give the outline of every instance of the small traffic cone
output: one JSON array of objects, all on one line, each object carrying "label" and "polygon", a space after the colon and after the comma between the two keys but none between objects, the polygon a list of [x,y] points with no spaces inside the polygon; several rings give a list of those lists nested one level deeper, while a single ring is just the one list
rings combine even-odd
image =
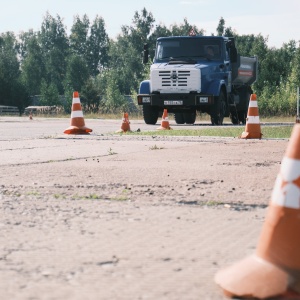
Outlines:
[{"label": "small traffic cone", "polygon": [[215,277],[215,282],[220,285],[226,295],[233,297],[251,297],[261,299],[278,296],[282,299],[300,299],[300,124],[295,124],[291,136],[285,155],[282,161],[280,171],[276,179],[268,211],[255,254],[244,259],[227,268],[218,272]]},{"label": "small traffic cone", "polygon": [[127,131],[131,131],[130,128],[130,124],[129,120],[128,113],[124,113],[123,116],[122,120],[121,129],[115,132],[118,133],[123,133],[121,132],[126,133]]},{"label": "small traffic cone", "polygon": [[246,122],[245,130],[240,137],[240,138],[245,139],[261,139],[262,135],[260,126],[259,115],[258,111],[257,98],[256,94],[251,94],[249,104],[247,117]]},{"label": "small traffic cone", "polygon": [[73,94],[72,107],[71,118],[70,127],[69,127],[63,132],[66,134],[89,134],[89,132],[92,132],[92,129],[87,128],[85,125],[85,121],[84,121],[82,109],[79,96],[79,93],[75,91]]},{"label": "small traffic cone", "polygon": [[168,115],[167,109],[164,109],[163,113],[162,118],[161,126],[158,128],[156,129],[161,130],[170,130],[172,129],[169,124]]}]

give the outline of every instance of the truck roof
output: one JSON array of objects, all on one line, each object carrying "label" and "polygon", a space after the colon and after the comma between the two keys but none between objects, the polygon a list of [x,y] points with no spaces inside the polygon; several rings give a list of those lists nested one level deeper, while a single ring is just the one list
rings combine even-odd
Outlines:
[{"label": "truck roof", "polygon": [[175,36],[161,37],[157,38],[157,41],[161,40],[174,39],[209,39],[207,38],[211,39],[222,40],[228,41],[229,39],[228,37],[220,36],[202,36],[199,35],[195,36]]}]

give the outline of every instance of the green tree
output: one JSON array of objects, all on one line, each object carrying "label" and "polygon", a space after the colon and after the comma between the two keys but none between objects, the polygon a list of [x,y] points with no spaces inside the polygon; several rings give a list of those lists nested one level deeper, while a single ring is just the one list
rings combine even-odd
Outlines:
[{"label": "green tree", "polygon": [[40,37],[40,41],[43,55],[43,59],[45,63],[46,73],[46,77],[45,79],[48,85],[52,84],[55,85],[60,94],[63,94],[64,90],[63,84],[66,72],[66,59],[68,55],[69,51],[69,43],[65,27],[63,24],[62,19],[57,15],[56,19],[54,18],[47,12],[43,20],[39,37]]},{"label": "green tree", "polygon": [[293,89],[296,90],[298,86],[299,88],[300,86],[300,70],[299,65],[300,67],[300,47],[298,47],[297,49],[296,47],[291,63],[291,71],[289,75],[288,80],[291,84]]},{"label": "green tree", "polygon": [[98,112],[101,102],[102,97],[99,93],[98,87],[97,86],[96,81],[94,78],[90,77],[85,83],[85,84],[82,88],[81,98],[83,101],[84,105],[88,111],[94,112],[94,113]]},{"label": "green tree", "polygon": [[31,42],[32,38],[36,38],[38,34],[31,29],[29,31],[25,32],[21,32],[18,37],[18,40],[17,47],[20,59],[21,64],[28,54],[29,48],[28,50],[29,45]]},{"label": "green tree", "polygon": [[105,29],[105,23],[103,17],[96,16],[95,20],[94,20],[90,29],[90,34],[87,40],[87,45],[86,60],[90,71],[90,75],[94,77],[99,74],[100,70],[106,67],[108,63],[108,59],[109,39]]},{"label": "green tree", "polygon": [[30,39],[27,40],[26,45],[26,55],[24,55],[23,64],[22,62],[21,69],[22,73],[21,75],[22,81],[25,85],[26,89],[30,95],[39,95],[40,93],[42,79],[45,78],[45,68],[41,48],[39,44],[38,39],[36,35],[32,35]]},{"label": "green tree", "polygon": [[44,80],[43,79],[41,86],[41,94],[40,105],[45,106],[52,106],[61,105],[59,95],[58,90],[55,84],[54,83],[46,84],[48,83]]},{"label": "green tree", "polygon": [[88,17],[85,13],[81,20],[77,14],[74,18],[73,23],[71,30],[71,33],[69,37],[70,45],[70,51],[75,54],[82,56],[86,58],[87,53],[88,51],[87,47],[89,28],[90,22]]},{"label": "green tree", "polygon": [[28,97],[24,88],[21,83],[20,78],[20,67],[17,55],[17,41],[13,32],[7,32],[0,35],[0,104],[7,105],[18,106],[20,112],[28,102]]},{"label": "green tree", "polygon": [[118,81],[119,75],[117,71],[113,70],[111,70],[108,74],[107,86],[105,96],[105,100],[106,100],[104,104],[105,106],[105,110],[108,112],[121,112],[127,110],[128,106],[127,100],[124,96],[120,91],[118,85]]},{"label": "green tree", "polygon": [[217,31],[217,35],[219,36],[223,36],[223,35],[225,31],[225,19],[224,21],[223,17],[221,17],[218,24],[216,31]]},{"label": "green tree", "polygon": [[144,66],[142,62],[142,57],[143,45],[148,42],[148,37],[153,27],[154,19],[151,13],[148,13],[145,7],[140,14],[136,11],[131,26],[122,26],[122,34],[120,34],[115,42],[111,41],[110,53],[110,69],[119,76],[115,76],[109,73],[109,75],[114,77],[114,86],[119,90],[120,94],[126,95],[130,94],[133,90],[136,91],[140,81],[143,77],[144,71]]},{"label": "green tree", "polygon": [[82,92],[81,91],[82,87],[87,81],[89,77],[89,71],[86,62],[82,56],[79,56],[75,54],[72,54],[69,58],[68,60],[67,67],[65,85],[66,85],[74,91]]},{"label": "green tree", "polygon": [[174,24],[170,26],[170,29],[171,35],[176,36],[185,36],[189,35],[190,30],[193,28],[197,35],[203,35],[205,31],[196,27],[198,26],[190,24],[187,19],[188,18],[184,18],[184,20],[183,24]]}]

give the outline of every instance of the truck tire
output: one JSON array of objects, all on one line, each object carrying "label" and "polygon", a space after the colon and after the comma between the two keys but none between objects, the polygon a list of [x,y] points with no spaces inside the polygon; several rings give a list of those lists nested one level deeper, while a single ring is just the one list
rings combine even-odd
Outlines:
[{"label": "truck tire", "polygon": [[239,92],[240,102],[238,106],[237,105],[239,123],[246,124],[247,113],[249,105],[250,97],[253,92],[251,88],[252,87],[246,86],[241,88],[240,87]]},{"label": "truck tire", "polygon": [[223,124],[224,116],[226,112],[226,98],[225,93],[221,90],[219,97],[216,98],[215,97],[216,101],[212,107],[210,112],[211,120],[212,125],[221,125]]},{"label": "truck tire", "polygon": [[246,111],[240,111],[238,112],[233,112],[230,114],[230,118],[233,124],[236,125],[242,124],[246,124],[246,118],[247,116]]},{"label": "truck tire", "polygon": [[146,124],[151,125],[155,125],[157,122],[159,113],[157,109],[153,108],[154,107],[144,105],[143,108],[143,117]]},{"label": "truck tire", "polygon": [[191,112],[193,113],[183,113],[184,120],[186,124],[194,124],[196,119],[196,112]]},{"label": "truck tire", "polygon": [[240,124],[239,123],[238,113],[235,111],[230,113],[230,117],[232,124],[236,125]]},{"label": "truck tire", "polygon": [[238,114],[239,122],[243,124],[246,124],[247,112],[245,111],[242,111],[238,112]]},{"label": "truck tire", "polygon": [[184,116],[183,113],[174,113],[174,117],[176,124],[184,124],[185,122]]}]

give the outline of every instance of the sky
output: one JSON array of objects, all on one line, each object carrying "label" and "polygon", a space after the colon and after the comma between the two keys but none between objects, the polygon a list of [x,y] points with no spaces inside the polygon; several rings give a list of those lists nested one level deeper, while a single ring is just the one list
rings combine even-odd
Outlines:
[{"label": "sky", "polygon": [[300,41],[300,0],[254,0],[248,1],[232,0],[110,0],[6,0],[0,0],[0,34],[11,30],[17,35],[22,31],[26,32],[30,29],[36,31],[40,30],[44,17],[48,11],[54,18],[58,15],[63,19],[63,23],[67,28],[68,34],[73,24],[73,18],[77,15],[81,17],[86,14],[92,22],[98,14],[104,19],[106,31],[110,38],[116,38],[121,32],[121,25],[131,25],[133,17],[136,11],[140,14],[143,8],[152,13],[155,20],[155,25],[163,24],[168,27],[173,24],[182,25],[185,17],[190,24],[196,25],[200,29],[204,29],[206,35],[215,34],[220,18],[224,18],[226,27],[230,27],[239,35],[248,34],[261,35],[268,39],[268,47],[282,48],[283,43],[287,43],[291,40]]}]

